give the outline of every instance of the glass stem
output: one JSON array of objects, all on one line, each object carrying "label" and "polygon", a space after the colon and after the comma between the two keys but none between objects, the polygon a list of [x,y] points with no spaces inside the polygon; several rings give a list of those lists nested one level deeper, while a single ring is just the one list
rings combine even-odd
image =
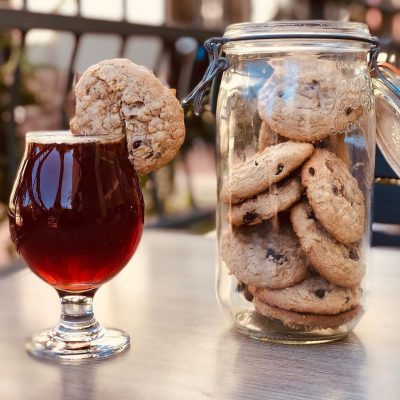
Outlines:
[{"label": "glass stem", "polygon": [[66,343],[70,343],[72,347],[79,347],[88,343],[104,335],[104,328],[99,324],[94,316],[93,307],[93,293],[89,294],[72,295],[59,292],[61,303],[61,318],[51,332],[52,338]]}]

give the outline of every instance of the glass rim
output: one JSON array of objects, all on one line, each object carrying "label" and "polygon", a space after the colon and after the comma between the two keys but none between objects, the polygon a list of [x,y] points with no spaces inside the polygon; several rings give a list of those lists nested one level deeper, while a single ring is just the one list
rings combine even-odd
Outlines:
[{"label": "glass rim", "polygon": [[311,39],[315,36],[323,34],[335,36],[336,35],[344,35],[354,37],[354,40],[370,40],[373,38],[370,33],[367,25],[359,22],[341,21],[317,20],[300,20],[298,21],[271,21],[264,23],[239,23],[230,25],[225,29],[224,37],[232,39],[239,39],[242,37],[253,37],[257,40],[257,36],[266,33],[272,36],[278,36],[283,34],[287,35],[299,33],[306,35]]},{"label": "glass rim", "polygon": [[25,134],[25,138],[26,142],[49,143],[81,143],[104,142],[110,142],[118,140],[126,136],[122,133],[115,133],[94,135],[76,134],[73,133],[69,130],[40,130],[38,131],[30,131]]}]

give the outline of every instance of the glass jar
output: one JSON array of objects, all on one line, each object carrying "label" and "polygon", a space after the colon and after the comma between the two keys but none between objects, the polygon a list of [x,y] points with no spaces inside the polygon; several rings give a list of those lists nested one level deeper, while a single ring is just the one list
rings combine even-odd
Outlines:
[{"label": "glass jar", "polygon": [[389,161],[396,166],[400,151],[397,77],[392,72],[377,70],[384,80],[374,86],[371,76],[371,63],[375,63],[378,52],[377,41],[371,37],[366,25],[357,23],[317,21],[301,22],[296,21],[261,24],[237,24],[228,27],[223,38],[213,38],[205,46],[211,54],[211,63],[205,77],[189,100],[195,99],[200,104],[201,93],[208,81],[224,69],[219,91],[217,109],[217,165],[218,187],[217,228],[218,239],[217,292],[220,305],[239,331],[257,339],[286,343],[326,342],[341,338],[353,329],[365,311],[365,279],[367,271],[371,221],[371,198],[374,176],[376,119],[374,87],[380,103],[381,137],[392,153]]}]

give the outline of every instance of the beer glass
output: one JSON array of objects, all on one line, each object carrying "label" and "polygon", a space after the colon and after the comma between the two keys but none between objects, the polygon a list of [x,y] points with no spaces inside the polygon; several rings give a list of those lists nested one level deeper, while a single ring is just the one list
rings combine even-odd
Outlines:
[{"label": "beer glass", "polygon": [[32,132],[26,135],[26,148],[9,202],[9,216],[11,236],[18,252],[34,273],[57,290],[61,300],[61,318],[54,328],[41,332],[33,337],[27,345],[28,352],[35,356],[43,358],[74,360],[109,357],[129,347],[129,335],[119,330],[103,328],[96,320],[93,313],[93,296],[101,285],[115,276],[127,263],[135,252],[142,234],[144,213],[143,199],[135,170],[129,159],[124,135],[85,136],[73,135],[68,131]]}]

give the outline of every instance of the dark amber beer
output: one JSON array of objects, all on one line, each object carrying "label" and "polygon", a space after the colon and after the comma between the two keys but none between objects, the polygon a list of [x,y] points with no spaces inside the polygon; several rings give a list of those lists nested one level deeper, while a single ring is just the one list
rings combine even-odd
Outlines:
[{"label": "dark amber beer", "polygon": [[19,172],[10,201],[9,213],[11,234],[17,250],[29,266],[39,277],[59,290],[76,293],[95,289],[118,273],[130,259],[135,251],[140,239],[143,227],[143,201],[136,173],[129,160],[124,136],[74,136],[67,132],[60,132],[59,136],[43,134],[28,135],[24,159]]}]

